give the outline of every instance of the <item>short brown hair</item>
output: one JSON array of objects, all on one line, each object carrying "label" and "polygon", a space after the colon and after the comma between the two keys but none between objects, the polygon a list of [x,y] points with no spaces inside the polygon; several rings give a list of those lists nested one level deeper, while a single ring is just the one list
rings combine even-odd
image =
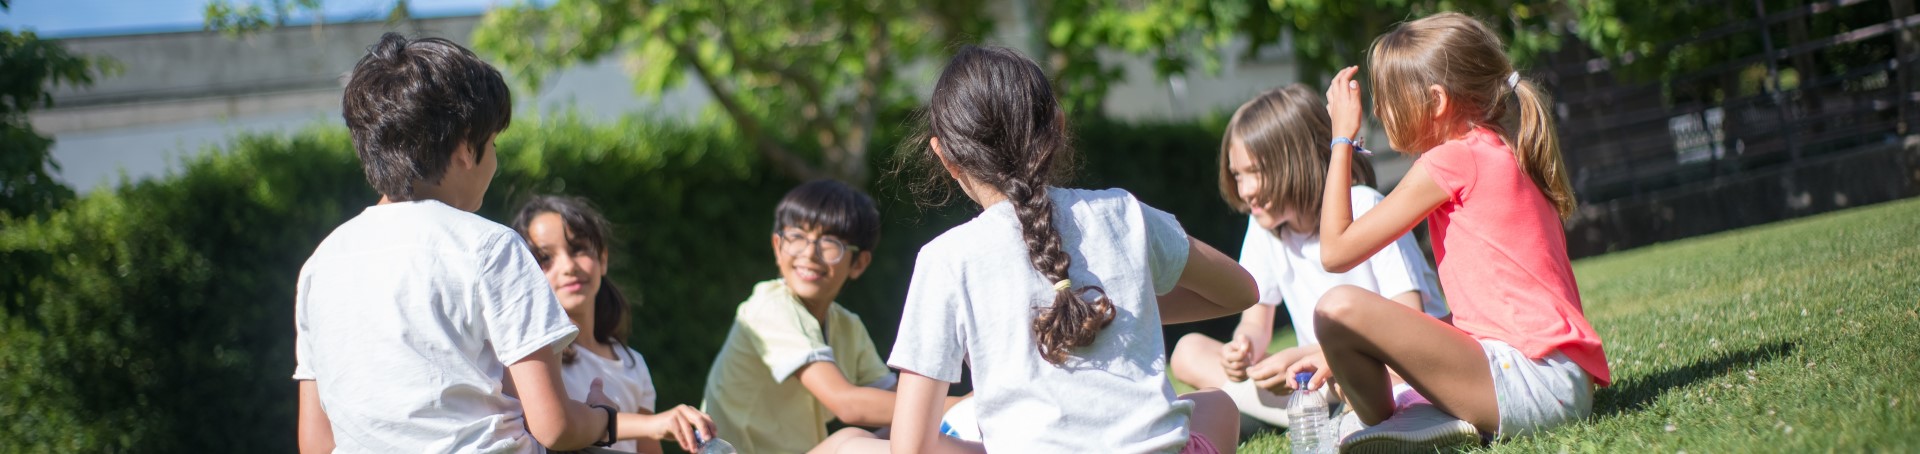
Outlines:
[{"label": "short brown hair", "polygon": [[[1263,198],[1277,202],[1281,208],[1294,210],[1298,219],[1308,225],[1307,232],[1317,233],[1327,170],[1331,159],[1331,122],[1324,99],[1312,89],[1297,83],[1263,92],[1237,109],[1229,123],[1219,153],[1219,188],[1224,201],[1239,212],[1247,213],[1250,207],[1239,195],[1230,162],[1232,146],[1237,140],[1252,158]],[[1375,173],[1370,160],[1356,156],[1352,168],[1354,184],[1375,185]]]},{"label": "short brown hair", "polygon": [[455,150],[464,142],[478,158],[483,157],[488,139],[507,128],[511,120],[511,95],[499,72],[465,48],[441,38],[408,39],[391,31],[382,37],[355,66],[343,94],[342,112],[369,183],[382,195],[405,197],[412,195],[415,181],[437,184],[452,161]]}]

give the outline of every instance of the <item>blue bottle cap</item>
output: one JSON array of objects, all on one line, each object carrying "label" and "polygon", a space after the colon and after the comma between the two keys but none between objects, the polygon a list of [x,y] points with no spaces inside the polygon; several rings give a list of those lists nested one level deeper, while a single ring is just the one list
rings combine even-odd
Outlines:
[{"label": "blue bottle cap", "polygon": [[1304,389],[1308,384],[1313,376],[1313,372],[1298,372],[1295,377],[1296,382]]}]

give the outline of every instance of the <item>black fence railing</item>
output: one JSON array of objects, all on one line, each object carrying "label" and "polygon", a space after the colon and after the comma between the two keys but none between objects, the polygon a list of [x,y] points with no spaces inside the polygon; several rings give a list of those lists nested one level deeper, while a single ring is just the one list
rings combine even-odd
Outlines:
[{"label": "black fence railing", "polygon": [[1644,68],[1619,68],[1579,44],[1550,57],[1536,76],[1546,80],[1556,97],[1563,151],[1582,210],[1568,225],[1573,252],[1580,256],[1913,195],[1920,189],[1908,143],[1920,111],[1920,76],[1920,19],[1911,0],[1838,0],[1787,5],[1759,0],[1696,1],[1695,9],[1718,8],[1721,24],[1654,52],[1662,61],[1703,61],[1691,68],[1664,68],[1667,77],[1648,77]]}]

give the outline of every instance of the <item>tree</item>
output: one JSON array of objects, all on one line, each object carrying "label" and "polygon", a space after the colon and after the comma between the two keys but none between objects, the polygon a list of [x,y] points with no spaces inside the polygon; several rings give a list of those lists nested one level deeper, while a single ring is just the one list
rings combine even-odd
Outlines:
[{"label": "tree", "polygon": [[1537,55],[1557,49],[1568,24],[1576,16],[1564,0],[1248,0],[1232,1],[1176,0],[1133,1],[1117,0],[1049,1],[1044,21],[1051,66],[1076,104],[1086,106],[1104,96],[1107,84],[1121,76],[1118,69],[1100,62],[1096,53],[1104,48],[1152,57],[1155,74],[1162,78],[1199,71],[1214,72],[1221,68],[1222,50],[1237,35],[1251,43],[1243,56],[1251,56],[1289,36],[1301,80],[1312,83],[1342,67],[1361,64],[1373,39],[1399,22],[1443,11],[1457,11],[1481,17],[1503,34],[1517,60],[1524,64]]},{"label": "tree", "polygon": [[[54,140],[36,133],[26,114],[33,109],[51,107],[54,101],[50,89],[62,84],[77,86],[90,85],[98,71],[111,68],[111,62],[71,54],[59,43],[41,39],[31,31],[0,30],[0,216],[23,217],[50,210],[73,198],[75,192],[52,177],[60,169],[49,153]],[[0,2],[0,10],[9,6],[4,2]]]},{"label": "tree", "polygon": [[623,52],[634,72],[636,91],[656,95],[677,86],[689,75],[710,93],[719,107],[754,148],[778,170],[798,180],[832,176],[862,186],[869,178],[869,151],[881,110],[908,96],[898,76],[902,68],[932,56],[955,37],[984,30],[976,15],[980,1],[925,3],[906,0],[624,0],[612,1],[558,0],[545,7],[522,3],[490,11],[472,37],[476,48],[496,56],[525,83],[537,86],[543,75],[578,61],[590,61]]},{"label": "tree", "polygon": [[[1097,112],[1110,86],[1127,75],[1101,53],[1147,56],[1159,78],[1219,70],[1231,40],[1242,36],[1251,43],[1246,56],[1289,39],[1302,79],[1311,83],[1344,66],[1361,63],[1373,38],[1401,21],[1443,11],[1460,11],[1484,18],[1503,35],[1521,68],[1559,47],[1574,33],[1605,56],[1619,58],[1645,46],[1643,36],[1662,36],[1692,16],[1720,13],[1718,8],[1689,7],[1668,15],[1644,0],[1566,1],[1562,0],[968,0],[930,3],[902,0],[554,0],[546,5],[524,2],[490,10],[472,38],[476,49],[499,58],[525,85],[537,87],[545,75],[578,62],[617,57],[628,60],[638,93],[657,95],[689,78],[712,94],[721,111],[773,167],[797,180],[831,176],[862,185],[869,177],[868,154],[880,112],[908,98],[901,68],[937,61],[950,43],[981,41],[996,25],[1011,25],[1027,40],[1012,45],[1031,55],[1054,76],[1063,101],[1074,112]],[[255,0],[315,9],[321,0]],[[1623,8],[1660,19],[1621,22]],[[208,24],[216,26],[215,6],[234,0],[211,0]]]}]

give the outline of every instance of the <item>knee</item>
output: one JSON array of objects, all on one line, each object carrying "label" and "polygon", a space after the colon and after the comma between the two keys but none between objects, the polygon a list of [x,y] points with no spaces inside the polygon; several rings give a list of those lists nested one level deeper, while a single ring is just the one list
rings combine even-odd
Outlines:
[{"label": "knee", "polygon": [[1177,358],[1186,357],[1195,354],[1195,351],[1201,348],[1208,343],[1218,343],[1213,338],[1200,333],[1190,333],[1181,337],[1176,343],[1173,355]]},{"label": "knee", "polygon": [[1181,395],[1180,398],[1194,402],[1194,413],[1222,417],[1230,417],[1237,420],[1239,412],[1237,406],[1233,401],[1224,391],[1214,388],[1209,388],[1202,390],[1196,391]]},{"label": "knee", "polygon": [[876,438],[879,437],[874,433],[858,427],[847,427],[833,433],[829,438],[836,439]]},{"label": "knee", "polygon": [[1208,336],[1198,333],[1189,333],[1181,338],[1176,344],[1170,359],[1171,369],[1176,378],[1184,382],[1191,383],[1190,371],[1187,370],[1189,364],[1198,361],[1204,361],[1204,347],[1210,343],[1219,343]]},{"label": "knee", "polygon": [[1347,285],[1341,285],[1329,290],[1316,304],[1314,310],[1314,321],[1316,330],[1325,333],[1330,329],[1337,330],[1347,325],[1357,317],[1363,297],[1372,293],[1359,287]]}]

